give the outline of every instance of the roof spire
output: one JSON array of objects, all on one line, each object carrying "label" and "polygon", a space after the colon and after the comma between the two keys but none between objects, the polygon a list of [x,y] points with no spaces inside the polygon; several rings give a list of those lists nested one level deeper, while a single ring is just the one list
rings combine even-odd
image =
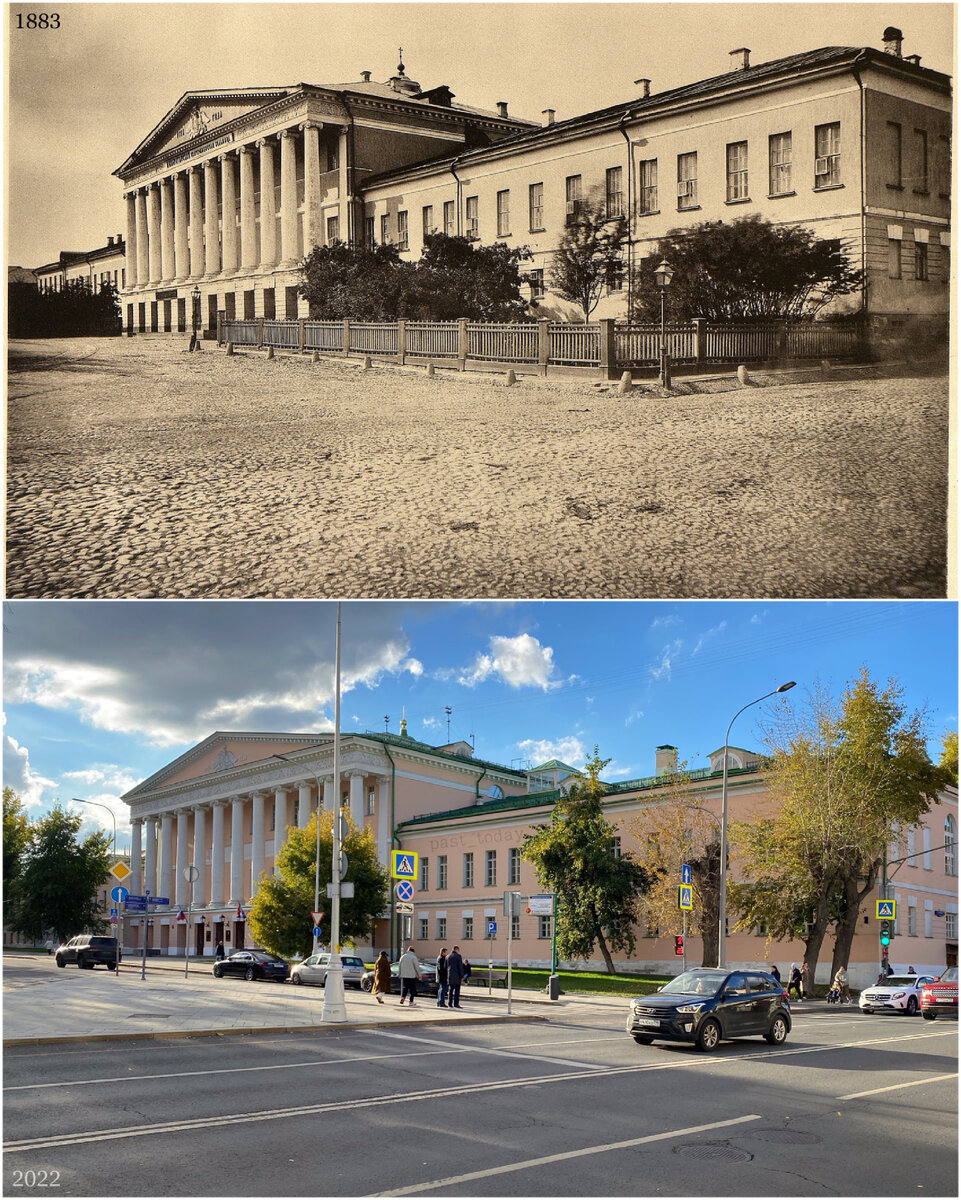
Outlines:
[{"label": "roof spire", "polygon": [[403,60],[403,48],[399,46],[399,61],[397,70],[399,75],[404,75],[405,71]]}]

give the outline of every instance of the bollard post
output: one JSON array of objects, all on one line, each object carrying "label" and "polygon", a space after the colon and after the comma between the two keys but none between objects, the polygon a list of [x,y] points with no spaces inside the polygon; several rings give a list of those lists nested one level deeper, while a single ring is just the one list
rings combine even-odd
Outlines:
[{"label": "bollard post", "polygon": [[540,373],[545,376],[548,374],[548,367],[550,356],[550,323],[548,318],[538,318],[538,347],[539,351],[538,362]]},{"label": "bollard post", "polygon": [[397,362],[402,365],[405,364],[407,343],[407,323],[406,319],[397,319]]},{"label": "bollard post", "polygon": [[320,358],[319,351],[315,349],[313,352],[311,362],[315,363],[319,362]]},{"label": "bollard post", "polygon": [[627,370],[623,372],[619,382],[617,392],[618,395],[625,395],[630,393],[633,389],[633,383],[631,371]]},{"label": "bollard post", "polygon": [[306,319],[302,318],[299,321],[299,337],[298,352],[303,353],[306,346]]},{"label": "bollard post", "polygon": [[372,361],[370,355],[365,355],[363,361],[363,370],[370,370],[372,366]]},{"label": "bollard post", "polygon": [[350,320],[345,318],[343,321],[343,346],[342,353],[344,357],[348,357],[350,352]]},{"label": "bollard post", "polygon": [[429,362],[427,366],[427,377],[432,378],[435,376],[435,367],[433,362]]},{"label": "bollard post", "polygon": [[737,367],[737,377],[739,382],[742,386],[746,386],[749,381],[749,375],[745,365],[742,364]]},{"label": "bollard post", "polygon": [[462,372],[466,371],[468,351],[468,344],[467,323],[467,319],[458,319],[457,323],[458,329],[458,352],[459,368]]},{"label": "bollard post", "polygon": [[599,347],[601,378],[610,380],[616,378],[615,321],[611,318],[605,318],[600,320],[600,343]]},{"label": "bollard post", "polygon": [[275,358],[274,347],[271,345],[267,347],[267,351],[266,358],[269,360]]},{"label": "bollard post", "polygon": [[693,322],[694,326],[695,340],[695,352],[696,362],[698,366],[702,366],[706,363],[707,355],[707,318],[694,318]]},{"label": "bollard post", "polygon": [[506,386],[511,386],[516,384],[516,375],[513,369],[509,369],[506,376]]},{"label": "bollard post", "polygon": [[234,345],[231,341],[227,343],[226,351],[227,355],[234,355]]}]

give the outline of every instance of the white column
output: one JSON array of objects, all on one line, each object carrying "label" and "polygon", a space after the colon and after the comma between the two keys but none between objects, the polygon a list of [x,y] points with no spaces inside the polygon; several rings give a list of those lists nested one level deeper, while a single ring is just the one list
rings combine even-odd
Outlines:
[{"label": "white column", "polygon": [[281,253],[283,266],[293,266],[298,258],[298,244],[296,224],[298,217],[297,206],[296,159],[295,130],[285,130],[279,135],[281,144]]},{"label": "white column", "polygon": [[275,867],[278,855],[287,838],[288,810],[287,788],[275,790],[274,807],[274,859]]},{"label": "white column", "polygon": [[254,184],[254,158],[255,150],[253,146],[241,146],[239,153],[240,169],[240,252],[242,268],[251,269],[257,265],[257,236],[255,215]]},{"label": "white column", "polygon": [[192,895],[192,902],[195,907],[205,907],[207,902],[206,841],[206,809],[202,806],[196,806],[192,809],[194,822],[193,835],[192,861],[199,873],[195,882]]},{"label": "white column", "polygon": [[161,819],[161,834],[158,877],[158,890],[157,894],[172,900],[171,883],[173,871],[173,813],[164,813]]},{"label": "white column", "polygon": [[318,798],[317,805],[318,811],[332,811],[335,807],[335,792],[333,784],[333,775],[320,777],[319,781]]},{"label": "white column", "polygon": [[350,142],[349,137],[349,127],[345,126],[340,129],[338,151],[339,217],[341,239],[349,244],[358,244],[362,231],[354,230],[354,207],[349,185],[351,177],[349,155]]},{"label": "white column", "polygon": [[161,261],[162,279],[166,281],[172,280],[175,273],[174,230],[174,217],[173,194],[170,178],[165,178],[160,182],[161,220]]},{"label": "white column", "polygon": [[260,876],[264,866],[265,842],[265,816],[264,793],[259,791],[252,793],[252,847],[251,860],[249,898],[253,899],[257,889]]},{"label": "white column", "polygon": [[161,222],[159,185],[153,183],[147,190],[146,203],[149,258],[149,283],[154,284],[160,281],[162,277],[161,233]]},{"label": "white column", "polygon": [[126,218],[125,251],[127,289],[137,286],[137,256],[138,250],[137,227],[137,212],[136,193],[125,194]]},{"label": "white column", "polygon": [[142,849],[141,844],[143,823],[141,819],[134,819],[131,823],[131,859],[130,863],[131,869],[130,884],[128,890],[135,895],[142,894],[141,889],[143,881],[142,877],[141,858]]},{"label": "white column", "polygon": [[187,180],[184,171],[178,171],[173,178],[174,210],[174,273],[177,280],[185,280],[189,273],[189,222],[187,198]]},{"label": "white column", "polygon": [[212,806],[211,882],[210,899],[210,907],[218,907],[224,905],[224,887],[223,882],[225,854],[225,801],[215,801]]},{"label": "white column", "polygon": [[244,865],[243,820],[244,800],[238,797],[233,797],[231,803],[231,828],[230,893],[229,904],[235,905],[243,902],[243,869]]},{"label": "white column", "polygon": [[222,270],[226,272],[235,272],[238,266],[238,235],[236,219],[236,179],[234,167],[235,158],[231,153],[220,156],[221,168],[222,202]]},{"label": "white column", "polygon": [[209,160],[204,163],[205,181],[204,208],[205,266],[205,275],[209,277],[219,274],[221,267],[218,215],[218,169],[216,160]]},{"label": "white column", "polygon": [[258,142],[260,150],[260,265],[274,265],[277,258],[275,188],[275,165],[272,139],[263,139]]},{"label": "white column", "polygon": [[189,273],[191,279],[199,279],[205,272],[204,249],[204,221],[201,167],[193,165],[188,172],[189,184]]},{"label": "white column", "polygon": [[177,812],[177,831],[176,862],[173,900],[180,907],[185,906],[187,901],[187,882],[184,876],[185,868],[189,865],[188,850],[188,832],[189,812],[184,809]]},{"label": "white column", "polygon": [[136,277],[138,286],[143,287],[147,284],[149,277],[149,256],[147,206],[146,192],[139,188],[135,194],[136,226],[137,231],[136,242]]},{"label": "white column", "polygon": [[157,863],[157,819],[153,817],[148,817],[146,823],[145,867],[143,885],[145,891],[149,889],[151,895],[158,895],[156,873]]},{"label": "white column", "polygon": [[297,824],[300,829],[305,828],[309,824],[311,813],[311,798],[312,786],[310,782],[301,780],[298,784]]},{"label": "white column", "polygon": [[361,830],[364,825],[364,776],[363,772],[354,771],[349,773],[349,794],[351,821]]},{"label": "white column", "polygon": [[380,776],[378,780],[379,784],[377,824],[377,834],[376,838],[378,857],[382,864],[387,865],[389,861],[389,803],[390,781],[389,776]]},{"label": "white column", "polygon": [[315,246],[322,244],[324,239],[320,226],[321,218],[321,191],[319,145],[319,128],[315,123],[307,122],[300,126],[304,134],[305,190],[304,229],[304,255],[309,254]]}]

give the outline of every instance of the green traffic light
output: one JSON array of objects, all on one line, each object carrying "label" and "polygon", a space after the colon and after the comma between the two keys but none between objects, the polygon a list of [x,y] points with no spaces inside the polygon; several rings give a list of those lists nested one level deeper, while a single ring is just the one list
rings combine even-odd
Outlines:
[{"label": "green traffic light", "polygon": [[886,923],[881,926],[880,937],[881,945],[885,947],[889,946],[890,942],[890,934],[889,927]]}]

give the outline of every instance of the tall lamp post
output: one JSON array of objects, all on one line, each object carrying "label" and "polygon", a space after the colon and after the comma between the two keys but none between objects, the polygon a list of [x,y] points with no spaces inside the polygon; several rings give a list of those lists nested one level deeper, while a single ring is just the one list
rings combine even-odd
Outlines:
[{"label": "tall lamp post", "polygon": [[795,681],[790,681],[745,705],[737,711],[729,724],[725,737],[722,782],[722,810],[720,832],[721,839],[720,852],[720,870],[718,940],[718,968],[726,967],[726,919],[727,829],[728,795],[728,751],[731,729],[737,717],[747,709],[774,695],[785,692],[796,686]]},{"label": "tall lamp post", "polygon": [[659,381],[662,386],[668,389],[671,385],[670,362],[667,349],[666,332],[666,315],[665,310],[666,292],[672,281],[674,273],[674,269],[666,260],[662,260],[654,272],[656,281],[661,290],[661,328]]},{"label": "tall lamp post", "polygon": [[115,814],[105,803],[85,799],[75,798],[71,798],[71,801],[82,804],[93,804],[104,808],[110,813],[113,824],[113,852],[115,858],[117,854],[117,826]]},{"label": "tall lamp post", "polygon": [[192,331],[193,335],[191,348],[195,350],[199,348],[199,327],[201,294],[199,286],[195,286],[191,294],[192,300]]},{"label": "tall lamp post", "polygon": [[341,605],[338,600],[337,607],[335,649],[335,698],[333,751],[335,787],[335,809],[332,844],[331,948],[324,988],[323,1022],[347,1022],[342,964],[339,952],[340,943],[341,863],[341,830],[342,818],[340,788],[340,668],[341,646]]}]

